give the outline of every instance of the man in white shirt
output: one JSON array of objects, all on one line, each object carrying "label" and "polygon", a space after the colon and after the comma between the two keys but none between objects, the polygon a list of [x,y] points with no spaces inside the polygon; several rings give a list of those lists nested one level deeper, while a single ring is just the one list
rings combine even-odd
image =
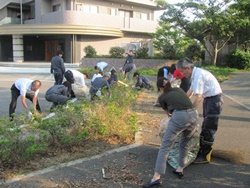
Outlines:
[{"label": "man in white shirt", "polygon": [[21,101],[25,109],[28,111],[28,107],[26,103],[26,98],[30,100],[33,104],[34,108],[34,110],[36,110],[40,113],[41,113],[41,109],[39,104],[38,101],[38,96],[39,90],[41,86],[41,82],[38,80],[33,80],[35,81],[25,78],[21,78],[17,80],[16,80],[14,84],[12,85],[11,90],[11,102],[9,106],[9,115],[11,122],[13,119],[13,115],[15,112],[18,97],[21,95]]},{"label": "man in white shirt", "polygon": [[200,68],[195,67],[192,61],[187,58],[183,58],[177,63],[177,67],[180,71],[185,77],[190,78],[191,76],[191,84],[190,88],[187,92],[187,94],[190,98],[195,94],[195,98],[192,105],[196,108],[200,103],[203,98],[203,117],[202,130],[200,136],[200,149],[196,159],[195,159],[194,163],[209,163],[211,159],[212,147],[214,141],[214,137],[216,132],[218,128],[218,122],[221,112],[223,104],[223,100],[221,97],[222,91],[219,83],[215,77],[208,71]]},{"label": "man in white shirt", "polygon": [[[86,98],[87,97],[89,93],[89,89],[86,85],[85,83],[85,79],[88,78],[88,74],[86,73],[82,73],[76,70],[67,70],[64,75],[67,81],[71,83],[71,89],[70,87],[71,93],[71,98],[75,98],[77,96],[75,95],[80,95],[85,94]],[[69,73],[70,72],[72,73]]]},{"label": "man in white shirt", "polygon": [[100,70],[102,73],[103,71],[108,65],[108,63],[104,62],[99,62],[94,66],[95,70]]}]

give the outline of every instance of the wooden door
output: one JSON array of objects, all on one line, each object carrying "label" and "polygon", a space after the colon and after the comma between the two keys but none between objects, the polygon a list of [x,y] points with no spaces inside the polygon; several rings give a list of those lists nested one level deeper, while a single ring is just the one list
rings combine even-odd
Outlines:
[{"label": "wooden door", "polygon": [[51,61],[52,57],[55,56],[58,49],[58,40],[46,40],[45,43],[45,61]]}]

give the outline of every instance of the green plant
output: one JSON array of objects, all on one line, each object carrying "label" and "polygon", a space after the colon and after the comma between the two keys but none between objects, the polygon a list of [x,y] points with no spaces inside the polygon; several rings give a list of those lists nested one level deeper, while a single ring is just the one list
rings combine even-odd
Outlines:
[{"label": "green plant", "polygon": [[109,53],[112,58],[119,58],[123,57],[124,51],[126,51],[122,48],[117,46],[118,47],[111,47]]},{"label": "green plant", "polygon": [[201,54],[202,50],[201,52],[201,47],[197,44],[190,44],[185,50],[185,56],[189,58],[193,61],[199,61],[201,59],[201,55],[203,54]]},{"label": "green plant", "polygon": [[245,69],[249,69],[250,67],[250,53],[242,51],[243,50],[238,50],[234,51],[230,53],[226,56],[226,63],[230,68]]},{"label": "green plant", "polygon": [[96,57],[97,52],[95,51],[97,50],[93,49],[95,48],[90,45],[89,45],[84,48],[85,56],[85,57],[90,58]]},{"label": "green plant", "polygon": [[148,52],[149,48],[146,46],[139,48],[136,53],[136,58],[147,58],[148,56]]}]

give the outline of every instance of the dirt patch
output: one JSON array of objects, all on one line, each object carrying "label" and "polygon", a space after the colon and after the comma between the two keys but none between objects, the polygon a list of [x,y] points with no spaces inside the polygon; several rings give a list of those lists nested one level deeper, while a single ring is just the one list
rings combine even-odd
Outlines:
[{"label": "dirt patch", "polygon": [[[88,141],[81,147],[70,148],[70,150],[60,150],[54,151],[45,156],[38,156],[31,161],[25,164],[25,166],[21,166],[13,168],[7,164],[4,166],[0,166],[0,180],[12,178],[17,175],[29,173],[33,171],[40,170],[51,166],[81,158],[88,157],[99,154],[112,149],[117,148],[122,146],[116,138],[112,138],[107,141],[109,142],[92,141]],[[164,112],[161,108],[152,106],[157,99],[158,95],[155,91],[142,91],[139,96],[136,103],[134,104],[133,109],[138,115],[139,120],[136,125],[140,128],[142,135],[144,144],[150,144],[150,140],[152,142],[159,143],[160,141],[159,136],[157,136],[161,119],[164,117]],[[124,178],[124,181],[133,180],[131,181],[138,179],[134,177],[137,176],[131,172],[127,172],[125,168],[124,168],[119,176],[119,177]],[[108,171],[114,171],[111,169],[105,169]],[[114,176],[118,176],[116,173]]]}]

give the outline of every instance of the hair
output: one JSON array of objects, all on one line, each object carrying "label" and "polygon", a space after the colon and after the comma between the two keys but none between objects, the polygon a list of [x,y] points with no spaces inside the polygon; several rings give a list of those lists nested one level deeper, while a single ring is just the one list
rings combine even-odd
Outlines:
[{"label": "hair", "polygon": [[176,64],[172,64],[169,71],[171,74],[174,74],[174,72],[176,69]]},{"label": "hair", "polygon": [[136,76],[140,74],[137,72],[136,71],[133,75],[134,78]]},{"label": "hair", "polygon": [[96,66],[95,64],[94,69],[97,70],[98,68],[97,64]]},{"label": "hair", "polygon": [[32,82],[32,86],[40,85],[38,86],[41,87],[42,83],[41,85],[41,81],[37,80],[35,80]]},{"label": "hair", "polygon": [[89,77],[87,73],[84,73],[82,74],[86,76],[87,79]]},{"label": "hair", "polygon": [[194,66],[193,62],[188,58],[186,57],[184,58],[179,60],[176,66],[178,70],[180,68],[184,68],[188,67],[193,68]]},{"label": "hair", "polygon": [[116,72],[116,70],[112,69],[111,71],[111,75],[114,75]]},{"label": "hair", "polygon": [[70,82],[66,81],[62,83],[64,84],[63,85],[68,88],[70,88],[70,84],[71,86]]},{"label": "hair", "polygon": [[56,55],[63,54],[63,51],[61,50],[57,50],[57,51]]},{"label": "hair", "polygon": [[168,93],[167,92],[172,90],[171,84],[170,84],[169,80],[163,77],[159,77],[157,81],[157,87],[159,92],[160,90],[160,88],[164,88],[164,93]]}]

